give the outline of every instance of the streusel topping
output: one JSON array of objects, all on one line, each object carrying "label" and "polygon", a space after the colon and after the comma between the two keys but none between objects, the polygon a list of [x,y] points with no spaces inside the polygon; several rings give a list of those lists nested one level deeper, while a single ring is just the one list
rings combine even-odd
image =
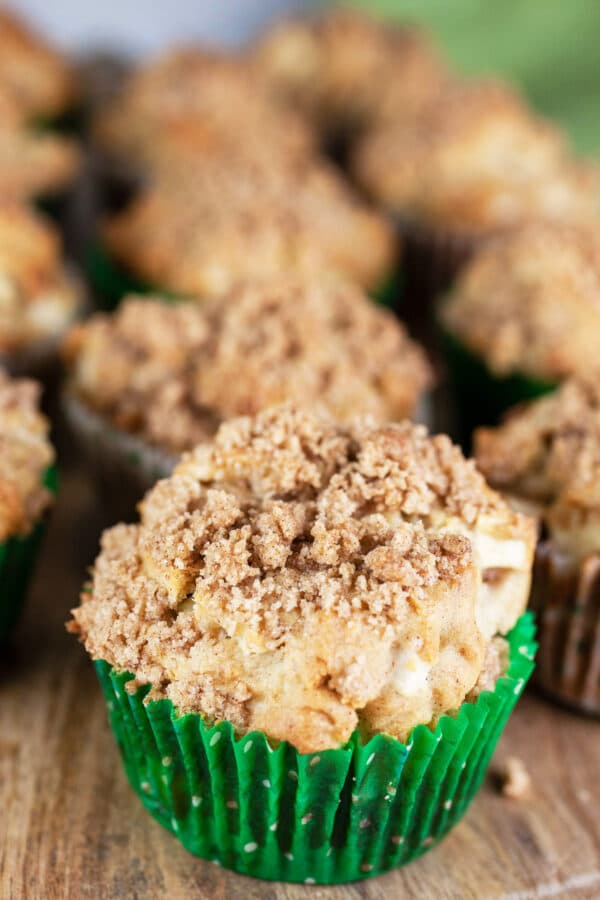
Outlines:
[{"label": "streusel topping", "polygon": [[518,95],[505,86],[492,82],[464,82],[450,85],[412,117],[384,122],[365,137],[355,156],[355,171],[359,179],[372,194],[407,219],[458,229],[467,233],[484,233],[533,219],[572,221],[599,217],[600,211],[600,176],[595,166],[573,159],[561,132],[553,125],[532,113]]},{"label": "streusel topping", "polygon": [[231,167],[227,161],[214,156],[195,169],[192,177],[171,178],[142,193],[125,211],[112,219],[104,232],[109,249],[125,267],[153,286],[200,298],[222,295],[240,280],[283,274],[335,272],[368,288],[380,285],[394,268],[395,243],[386,220],[360,200],[330,164],[314,159],[295,160],[273,168],[246,164]]},{"label": "streusel topping", "polygon": [[255,412],[286,399],[308,406],[319,402],[344,422],[367,413],[379,422],[411,416],[432,375],[423,353],[391,314],[375,306],[354,286],[333,282],[280,279],[238,287],[225,297],[199,306],[195,304],[166,305],[156,300],[129,298],[113,316],[99,315],[76,327],[65,345],[72,372],[72,386],[83,399],[121,428],[136,432],[154,444],[175,452],[190,448],[214,432],[221,419]]},{"label": "streusel topping", "polygon": [[600,551],[600,381],[597,370],[579,378],[569,379],[554,393],[513,411],[498,428],[480,428],[475,435],[475,453],[478,465],[494,486],[508,495],[518,504],[525,506],[538,514],[545,529],[562,550],[579,559]]},{"label": "streusel topping", "polygon": [[72,320],[81,306],[82,298],[79,285],[65,269],[60,258],[60,238],[51,224],[24,206],[0,203],[0,352],[7,352],[31,342],[60,335]]},{"label": "streusel topping", "polygon": [[[80,635],[91,655],[134,673],[137,683],[151,683],[153,697],[169,696],[179,709],[230,720],[239,731],[262,729],[272,738],[289,740],[303,752],[335,746],[347,739],[358,724],[368,733],[383,731],[403,739],[417,722],[429,723],[462,703],[484,667],[486,640],[476,621],[482,573],[471,534],[491,523],[510,542],[518,537],[528,543],[526,567],[531,567],[530,522],[511,512],[446,436],[428,437],[424,427],[405,424],[339,426],[326,417],[284,406],[223,424],[212,442],[200,445],[181,462],[172,477],[158,483],[140,505],[140,524],[119,526],[105,533],[89,591],[84,592],[70,628]],[[521,594],[510,627],[527,599],[527,584]]]},{"label": "streusel topping", "polygon": [[35,382],[23,379],[12,379],[0,368],[0,544],[11,537],[28,534],[50,503],[51,495],[43,486],[43,475],[55,456],[48,439],[49,425],[46,419],[39,411],[39,385]]},{"label": "streusel topping", "polygon": [[402,116],[412,113],[437,92],[448,77],[446,67],[424,34],[413,28],[398,27],[351,9],[334,9],[322,12],[317,16],[279,21],[260,39],[254,50],[257,67],[278,97],[309,116],[321,130],[329,131],[342,127],[363,127],[374,118],[389,115]]},{"label": "streusel topping", "polygon": [[496,375],[506,375],[517,372],[552,382],[596,367],[600,352],[600,230],[594,225],[566,225],[538,223],[516,229],[484,246],[465,267],[442,312],[442,318],[448,330],[481,358]]}]

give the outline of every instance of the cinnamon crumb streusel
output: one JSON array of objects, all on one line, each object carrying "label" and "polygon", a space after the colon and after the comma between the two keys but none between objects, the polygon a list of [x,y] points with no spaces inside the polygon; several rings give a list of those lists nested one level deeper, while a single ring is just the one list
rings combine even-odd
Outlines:
[{"label": "cinnamon crumb streusel", "polygon": [[530,220],[575,221],[592,218],[597,220],[600,213],[600,176],[596,167],[573,159],[561,132],[553,125],[532,113],[518,95],[506,86],[493,82],[463,82],[449,85],[413,116],[376,125],[358,148],[354,160],[354,172],[371,194],[408,220],[459,231],[468,235],[485,233]]},{"label": "cinnamon crumb streusel", "polygon": [[[431,723],[444,712],[459,708],[483,668],[487,640],[511,627],[526,603],[533,544],[532,521],[511,512],[446,436],[428,437],[424,427],[405,424],[339,426],[326,417],[285,406],[223,424],[212,442],[200,445],[183,460],[172,477],[158,483],[141,504],[139,525],[119,525],[105,533],[89,590],[84,592],[69,629],[80,635],[91,655],[135,674],[135,683],[151,683],[151,697],[169,697],[181,711],[197,711],[211,719],[229,719],[239,732],[260,728],[272,739],[290,740],[302,753],[339,745],[359,726],[367,733],[386,732],[403,739],[416,723]],[[482,575],[490,560],[508,576],[521,576],[519,586],[497,606],[494,594],[482,591]]]},{"label": "cinnamon crumb streusel", "polygon": [[121,264],[150,285],[199,298],[222,295],[239,280],[298,272],[336,272],[368,288],[380,285],[394,268],[395,249],[393,237],[387,221],[361,201],[330,164],[316,159],[288,160],[287,164],[270,168],[247,164],[233,166],[214,155],[194,170],[193,177],[172,178],[143,192],[125,211],[112,219],[105,229],[105,240],[111,252]]},{"label": "cinnamon crumb streusel", "polygon": [[445,66],[425,35],[414,28],[399,27],[350,9],[329,9],[317,16],[284,20],[276,23],[259,41],[253,51],[257,67],[278,98],[301,111],[324,132],[362,127],[373,119],[393,114],[397,118],[412,113],[438,92],[449,76]]},{"label": "cinnamon crumb streusel", "polygon": [[166,305],[158,300],[129,298],[113,315],[98,315],[73,329],[64,348],[72,372],[71,386],[84,401],[120,428],[139,434],[151,443],[177,453],[214,433],[221,419],[252,413],[286,399],[306,405],[321,403],[343,421],[366,413],[380,422],[412,415],[421,395],[430,382],[431,373],[423,352],[391,314],[374,305],[355,286],[333,282],[278,279],[236,287],[229,295],[202,305],[190,304]]},{"label": "cinnamon crumb streusel", "polygon": [[497,429],[480,428],[475,435],[475,453],[478,465],[493,485],[509,496],[514,503],[532,510],[539,516],[544,528],[556,547],[571,559],[581,560],[590,554],[600,552],[600,383],[597,370],[583,377],[566,381],[557,392],[513,411]]},{"label": "cinnamon crumb streusel", "polygon": [[48,438],[49,426],[47,420],[39,411],[39,387],[36,382],[23,379],[12,379],[0,368],[0,544],[11,537],[29,533],[49,504],[52,497],[42,484],[45,471],[55,458]]},{"label": "cinnamon crumb streusel", "polygon": [[52,226],[43,218],[24,206],[0,203],[0,353],[7,353],[39,340],[57,338],[71,322],[82,305],[80,286],[65,269],[61,261],[59,236]]},{"label": "cinnamon crumb streusel", "polygon": [[517,372],[552,382],[596,367],[600,353],[600,230],[593,224],[567,225],[537,223],[514,230],[484,246],[465,267],[441,314],[446,329],[481,358],[493,373],[502,376]]},{"label": "cinnamon crumb streusel", "polygon": [[14,100],[26,118],[49,117],[61,114],[73,104],[77,96],[76,83],[73,71],[66,59],[48,45],[11,11],[3,7],[0,11],[0,85]]}]

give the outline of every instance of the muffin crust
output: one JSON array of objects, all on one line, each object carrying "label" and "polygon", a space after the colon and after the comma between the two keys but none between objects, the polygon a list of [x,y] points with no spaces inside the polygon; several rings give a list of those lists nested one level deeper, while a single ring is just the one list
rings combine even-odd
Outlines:
[{"label": "muffin crust", "polygon": [[0,128],[0,196],[3,202],[10,200],[29,200],[55,195],[66,189],[74,181],[82,158],[75,142],[66,138],[50,134],[43,134],[16,128]]},{"label": "muffin crust", "polygon": [[550,381],[558,381],[569,375],[589,371],[596,367],[600,352],[600,232],[597,226],[584,224],[576,226],[537,223],[514,230],[484,246],[466,266],[441,313],[445,327],[471,350],[483,359],[494,374],[505,375],[517,372]]},{"label": "muffin crust", "polygon": [[51,495],[42,485],[44,473],[53,460],[54,454],[48,439],[49,423],[39,411],[39,387],[36,382],[24,379],[12,379],[0,368],[0,544],[9,538],[28,534],[50,503]]},{"label": "muffin crust", "polygon": [[175,452],[190,448],[213,433],[221,419],[252,413],[286,399],[305,405],[321,403],[344,422],[366,413],[378,421],[411,416],[432,375],[423,353],[391,314],[377,307],[352,285],[288,279],[275,280],[239,286],[224,298],[199,306],[195,304],[166,305],[158,300],[129,298],[113,316],[99,315],[76,327],[68,337],[64,351],[70,365],[72,389],[86,402],[119,427],[139,434],[151,443]]},{"label": "muffin crust", "polygon": [[[137,676],[132,685],[151,683],[151,697],[169,696],[180,711],[198,711],[210,719],[228,718],[241,733],[258,727],[274,740],[288,740],[304,753],[339,745],[359,726],[366,734],[383,731],[403,739],[416,723],[433,723],[442,713],[458,708],[484,668],[487,638],[477,624],[478,611],[482,573],[480,554],[471,536],[493,529],[503,542],[518,540],[525,549],[524,569],[531,567],[531,522],[511,512],[446,436],[428,437],[424,428],[408,424],[339,426],[326,417],[284,406],[222,425],[213,442],[200,445],[182,461],[172,477],[157,484],[140,506],[141,523],[105,531],[92,579],[70,624],[91,654]],[[527,600],[527,582],[506,622],[506,609],[495,609],[492,633],[511,626]]]}]

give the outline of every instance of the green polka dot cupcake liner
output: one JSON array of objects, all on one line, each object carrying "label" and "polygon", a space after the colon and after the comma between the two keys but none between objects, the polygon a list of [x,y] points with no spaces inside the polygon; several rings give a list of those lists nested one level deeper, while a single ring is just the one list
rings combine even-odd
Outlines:
[{"label": "green polka dot cupcake liner", "polygon": [[551,541],[547,540],[538,544],[534,566],[531,605],[536,614],[539,628],[539,655],[534,681],[546,694],[580,712],[600,716],[600,554],[591,554],[575,567],[567,557],[554,548]]},{"label": "green polka dot cupcake liner", "polygon": [[129,691],[130,674],[117,672],[103,660],[95,663],[108,707],[110,719],[130,783],[149,812],[192,853],[243,874],[269,880],[324,884],[335,884],[371,877],[410,862],[441,840],[461,818],[480,785],[498,739],[532,671],[536,646],[534,620],[527,612],[509,633],[509,669],[492,691],[483,691],[473,703],[465,702],[454,716],[442,716],[434,730],[421,725],[413,729],[406,744],[381,733],[364,744],[356,732],[342,748],[302,755],[286,742],[273,746],[262,732],[236,736],[229,722],[207,724],[199,714],[180,715],[169,700],[147,700],[148,686]]},{"label": "green polka dot cupcake liner", "polygon": [[157,294],[166,300],[174,302],[185,298],[172,291],[149,284],[138,278],[132,273],[115,261],[101,243],[95,243],[87,251],[85,263],[86,273],[97,303],[101,308],[108,311],[116,309],[123,298],[130,294],[141,295]]},{"label": "green polka dot cupcake liner", "polygon": [[[21,613],[29,584],[45,529],[45,519],[36,524],[28,535],[12,537],[0,544],[0,643],[5,641],[16,624]],[[51,467],[45,474],[44,485],[54,493],[57,486],[57,475],[55,467]]]},{"label": "green polka dot cupcake liner", "polygon": [[539,380],[517,373],[506,377],[498,377],[491,372],[482,359],[475,355],[450,333],[440,330],[440,341],[452,396],[456,427],[456,436],[466,451],[470,450],[473,431],[480,426],[496,426],[505,413],[513,406],[539,397],[556,389],[557,383]]}]

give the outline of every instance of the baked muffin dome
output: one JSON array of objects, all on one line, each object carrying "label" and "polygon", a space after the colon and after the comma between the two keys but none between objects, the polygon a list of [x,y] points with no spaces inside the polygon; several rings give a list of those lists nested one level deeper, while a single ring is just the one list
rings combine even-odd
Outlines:
[{"label": "baked muffin dome", "polygon": [[483,234],[533,219],[573,221],[598,217],[600,210],[600,179],[596,167],[573,159],[560,131],[548,122],[532,113],[516,93],[506,86],[493,82],[463,82],[450,85],[412,117],[383,123],[374,127],[357,149],[354,160],[354,170],[359,180],[373,196],[407,220],[464,233],[468,236]]},{"label": "baked muffin dome", "polygon": [[77,97],[76,82],[71,66],[62,55],[50,47],[21,20],[13,12],[3,8],[0,12],[0,88],[12,97],[25,118],[58,116],[72,106]]},{"label": "baked muffin dome", "polygon": [[354,286],[333,282],[280,279],[238,286],[225,297],[200,306],[193,304],[166,305],[158,300],[129,298],[112,315],[98,315],[75,327],[66,341],[65,352],[71,373],[71,388],[83,401],[119,427],[138,434],[151,443],[177,454],[213,434],[219,422],[229,417],[253,413],[287,399],[308,406],[319,402],[345,422],[358,414],[371,416],[379,422],[412,415],[422,394],[431,381],[431,371],[423,353],[391,314],[374,305]]},{"label": "baked muffin dome", "polygon": [[41,340],[57,338],[71,322],[81,308],[83,299],[80,285],[65,268],[61,260],[60,238],[54,228],[43,218],[24,206],[14,204],[0,203],[0,354],[7,353]]},{"label": "baked muffin dome", "polygon": [[45,471],[53,461],[54,454],[48,438],[49,423],[39,410],[39,387],[36,382],[25,379],[12,379],[0,368],[0,543],[4,543],[8,538],[27,535],[50,503],[51,494],[42,484]]},{"label": "baked muffin dome", "polygon": [[276,96],[292,107],[300,110],[324,132],[362,127],[373,119],[392,115],[399,117],[412,113],[439,90],[448,78],[446,67],[425,35],[413,28],[395,26],[351,9],[332,9],[315,16],[279,21],[261,37],[254,50],[256,65]]},{"label": "baked muffin dome", "polygon": [[76,142],[64,137],[48,133],[40,133],[17,127],[0,127],[0,196],[3,202],[9,200],[20,201],[42,198],[59,194],[69,187],[76,177],[81,161],[81,154]]},{"label": "baked muffin dome", "polygon": [[[71,624],[93,656],[136,675],[134,684],[151,683],[153,697],[169,696],[180,711],[198,711],[209,719],[228,719],[240,733],[260,728],[272,739],[288,740],[303,753],[338,746],[359,726],[365,733],[386,732],[402,739],[416,723],[433,723],[440,714],[459,707],[482,673],[490,636],[511,627],[526,601],[534,535],[531,521],[510,511],[445,436],[428,437],[424,428],[410,424],[338,426],[330,419],[284,406],[222,425],[213,442],[201,445],[182,461],[172,477],[158,483],[141,504],[141,523],[105,531],[91,581]],[[480,591],[488,562],[500,576],[519,574],[522,588],[497,604],[492,589]]]},{"label": "baked muffin dome", "polygon": [[574,561],[580,561],[588,555],[600,552],[600,382],[597,371],[584,376],[567,380],[555,393],[514,410],[497,429],[483,428],[476,431],[474,449],[478,466],[493,485],[517,504],[537,515],[545,532],[557,548]]},{"label": "baked muffin dome", "polygon": [[597,226],[536,223],[509,232],[484,246],[465,267],[441,312],[441,318],[447,330],[471,351],[484,361],[491,372],[500,376],[518,373],[552,382],[596,367],[600,352],[600,232]]},{"label": "baked muffin dome", "polygon": [[131,205],[107,223],[104,234],[109,251],[131,273],[154,287],[199,298],[222,295],[240,280],[296,273],[338,273],[369,289],[380,285],[394,268],[396,247],[388,222],[364,203],[329,163],[315,158],[288,159],[286,165],[272,166],[243,164],[232,166],[229,160],[212,155],[187,175],[162,182],[141,193]]}]

